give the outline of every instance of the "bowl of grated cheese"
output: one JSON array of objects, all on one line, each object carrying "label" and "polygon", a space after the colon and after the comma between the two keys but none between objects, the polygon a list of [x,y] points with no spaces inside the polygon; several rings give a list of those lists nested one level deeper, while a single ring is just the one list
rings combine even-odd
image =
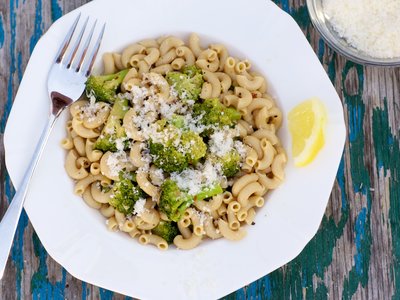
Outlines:
[{"label": "bowl of grated cheese", "polygon": [[366,65],[385,66],[400,66],[400,30],[400,1],[396,0],[356,0],[352,1],[344,0],[307,0],[307,5],[311,21],[328,45],[340,54],[355,62]]}]

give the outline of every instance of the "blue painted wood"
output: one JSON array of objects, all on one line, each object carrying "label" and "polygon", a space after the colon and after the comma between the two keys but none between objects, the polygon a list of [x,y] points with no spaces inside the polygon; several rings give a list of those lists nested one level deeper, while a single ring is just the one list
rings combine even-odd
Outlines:
[{"label": "blue painted wood", "polygon": [[[400,195],[400,158],[399,141],[400,113],[398,104],[400,100],[400,69],[385,69],[364,67],[347,61],[328,48],[324,42],[311,26],[304,0],[273,0],[295,18],[313,47],[343,101],[348,129],[348,139],[327,210],[317,234],[296,259],[285,266],[249,285],[225,297],[226,299],[400,299]],[[125,299],[129,298],[85,283],[75,279],[49,257],[33,230],[24,212],[19,224],[8,267],[4,278],[0,283],[0,299]],[[5,124],[28,58],[38,40],[52,22],[70,10],[86,2],[86,0],[9,0],[0,2],[0,96],[1,104],[0,137],[4,132]],[[4,165],[3,150],[0,174],[4,182],[1,188],[0,217],[4,212],[7,204],[15,193]]]}]

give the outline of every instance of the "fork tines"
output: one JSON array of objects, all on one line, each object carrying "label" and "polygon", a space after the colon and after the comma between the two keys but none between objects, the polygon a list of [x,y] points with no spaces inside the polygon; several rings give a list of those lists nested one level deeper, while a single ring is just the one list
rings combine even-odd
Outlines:
[{"label": "fork tines", "polygon": [[[79,14],[73,23],[66,36],[56,56],[55,61],[56,64],[60,64],[66,68],[75,70],[85,76],[89,76],[100,46],[105,30],[105,22],[102,26],[101,29],[97,34],[97,38],[89,54],[87,55],[95,29],[97,24],[97,20],[94,21],[88,34],[86,34],[85,39],[82,38],[85,34],[86,29],[89,22],[89,17],[86,18],[78,34],[74,38],[74,34],[80,20],[81,14]],[[73,44],[71,44],[73,38],[74,40]],[[81,44],[82,40],[84,40],[82,45]]]}]

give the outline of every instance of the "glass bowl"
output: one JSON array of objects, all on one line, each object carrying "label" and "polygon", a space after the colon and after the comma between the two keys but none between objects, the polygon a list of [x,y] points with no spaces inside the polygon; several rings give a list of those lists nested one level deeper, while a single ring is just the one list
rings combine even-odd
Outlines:
[{"label": "glass bowl", "polygon": [[369,55],[355,48],[348,43],[344,38],[340,37],[331,24],[328,17],[324,12],[323,5],[323,0],[307,0],[307,5],[310,17],[313,24],[326,42],[328,43],[328,45],[340,54],[355,62],[365,65],[385,66],[390,67],[400,66],[400,57],[394,58],[376,58]]}]

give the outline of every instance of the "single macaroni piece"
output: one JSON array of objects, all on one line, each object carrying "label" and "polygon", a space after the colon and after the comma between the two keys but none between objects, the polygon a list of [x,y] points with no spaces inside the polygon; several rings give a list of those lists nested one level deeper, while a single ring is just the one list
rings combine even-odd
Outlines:
[{"label": "single macaroni piece", "polygon": [[194,65],[195,63],[195,56],[190,48],[189,48],[185,46],[181,46],[176,48],[176,54],[179,58],[183,58],[185,62],[185,65]]},{"label": "single macaroni piece", "polygon": [[163,55],[165,54],[173,48],[176,48],[180,46],[184,45],[184,42],[180,39],[176,37],[171,36],[163,40],[160,45],[160,51],[161,55]]},{"label": "single macaroni piece", "polygon": [[94,145],[96,141],[95,139],[86,139],[85,146],[85,152],[88,159],[92,162],[96,162],[100,160],[103,154],[100,150],[96,150],[94,149]]},{"label": "single macaroni piece", "polygon": [[158,48],[159,46],[159,42],[158,44],[157,40],[153,39],[147,39],[140,41],[139,44],[147,48]]},{"label": "single macaroni piece", "polygon": [[160,51],[157,47],[154,47],[150,48],[146,48],[146,53],[147,55],[142,59],[150,66],[156,63],[158,60],[160,56]]},{"label": "single macaroni piece", "polygon": [[139,186],[143,191],[154,199],[158,198],[159,194],[159,190],[157,186],[153,185],[148,179],[148,173],[142,171],[138,171],[136,177],[137,182]]},{"label": "single macaroni piece", "polygon": [[200,41],[199,37],[196,33],[192,33],[189,38],[189,47],[196,57],[198,57],[203,50],[202,49],[200,45]]},{"label": "single macaroni piece", "polygon": [[236,82],[236,74],[235,70],[236,60],[232,57],[227,57],[227,58],[224,65],[224,69],[223,69],[226,74],[231,77],[232,82]]},{"label": "single macaroni piece", "polygon": [[198,236],[198,235],[193,234],[188,238],[183,238],[182,234],[175,237],[173,242],[176,247],[180,249],[187,250],[192,249],[196,247],[200,244],[202,240],[202,236]]},{"label": "single macaroni piece", "polygon": [[134,125],[133,120],[133,119],[137,114],[137,113],[134,108],[130,108],[123,118],[123,126],[125,130],[127,137],[132,139],[135,141],[142,141],[144,140],[138,128]]},{"label": "single macaroni piece", "polygon": [[263,77],[259,76],[253,77],[255,78],[250,79],[244,75],[238,75],[237,74],[236,79],[239,85],[240,86],[250,91],[254,91],[260,89],[260,88],[264,83],[265,79]]},{"label": "single macaroni piece", "polygon": [[221,44],[202,44],[197,33],[191,33],[186,43],[182,38],[168,35],[155,39],[145,39],[127,46],[120,52],[108,52],[103,54],[103,75],[117,74],[110,81],[106,80],[99,90],[91,89],[69,107],[70,120],[66,124],[66,137],[59,143],[66,150],[65,171],[75,182],[74,191],[88,206],[97,210],[106,218],[106,226],[111,232],[120,231],[144,245],[153,245],[162,250],[167,250],[172,243],[177,249],[188,250],[199,246],[202,241],[223,238],[233,241],[242,240],[246,235],[245,225],[253,224],[258,210],[265,205],[265,194],[281,185],[285,178],[286,153],[277,134],[282,124],[283,114],[268,91],[268,85],[264,76],[254,71],[250,60],[231,56],[227,48]]},{"label": "single macaroni piece", "polygon": [[218,228],[215,227],[213,223],[213,219],[211,216],[207,216],[207,217],[204,223],[204,229],[207,236],[212,239],[217,239],[222,237],[222,236]]},{"label": "single macaroni piece", "polygon": [[110,231],[117,232],[119,229],[118,223],[117,222],[114,216],[107,219],[106,223],[107,227]]},{"label": "single macaroni piece", "polygon": [[102,204],[96,201],[93,197],[91,193],[89,188],[87,188],[84,192],[82,196],[83,199],[87,205],[95,209],[100,209],[102,205]]},{"label": "single macaroni piece", "polygon": [[204,70],[203,73],[204,80],[210,84],[211,86],[211,93],[210,98],[214,98],[218,97],[221,93],[221,84],[216,74],[206,70]]},{"label": "single macaroni piece", "polygon": [[77,118],[78,117],[74,117],[72,120],[72,127],[78,136],[85,138],[97,138],[100,134],[100,130],[99,130],[96,128],[93,129],[85,127],[82,120]]},{"label": "single macaroni piece", "polygon": [[110,217],[114,216],[115,211],[114,207],[111,207],[113,206],[107,204],[103,204],[100,209],[101,214],[105,217],[108,218],[112,218]]},{"label": "single macaroni piece", "polygon": [[155,245],[158,249],[163,250],[167,250],[168,248],[168,243],[162,238],[156,235],[144,234],[143,234],[139,236],[139,242],[144,245],[150,244]]},{"label": "single macaroni piece", "polygon": [[122,63],[122,55],[118,53],[112,53],[112,54],[114,61],[115,66],[119,72],[119,70],[123,70],[125,68]]},{"label": "single macaroni piece", "polygon": [[98,182],[96,182],[91,184],[91,189],[90,187],[91,194],[94,200],[100,203],[107,204],[108,204],[110,200],[112,195],[112,191],[104,192],[101,186]]},{"label": "single macaroni piece", "polygon": [[240,228],[237,230],[232,230],[229,226],[227,222],[222,219],[219,219],[218,222],[218,227],[220,232],[222,236],[229,240],[234,241],[240,240],[244,238],[246,234],[246,230],[245,232],[242,228]]},{"label": "single macaroni piece", "polygon": [[89,175],[82,179],[76,182],[75,187],[75,193],[78,195],[82,195],[88,186],[94,182],[99,181],[102,186],[109,186],[111,183],[111,181],[106,177],[102,175],[93,175],[89,174]]},{"label": "single macaroni piece", "polygon": [[[155,73],[163,75],[167,74],[169,72],[173,71],[173,68],[171,64],[164,64],[162,65],[157,66],[159,67],[155,67],[150,70],[154,73]],[[173,60],[172,64],[174,62]]]},{"label": "single macaroni piece", "polygon": [[111,53],[107,53],[103,54],[103,59],[104,73],[105,75],[117,73],[117,69],[114,62],[113,54]]}]

